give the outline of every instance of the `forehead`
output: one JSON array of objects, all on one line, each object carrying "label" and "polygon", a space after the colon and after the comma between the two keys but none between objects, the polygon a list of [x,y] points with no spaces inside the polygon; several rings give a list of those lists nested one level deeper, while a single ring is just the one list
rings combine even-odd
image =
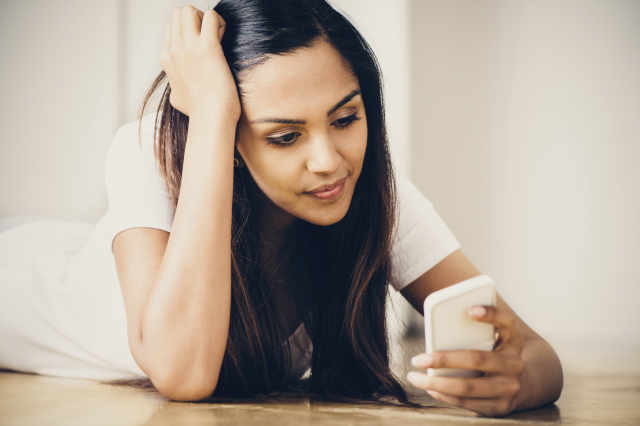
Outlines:
[{"label": "forehead", "polygon": [[311,47],[299,49],[287,55],[273,57],[251,69],[243,78],[241,84],[243,113],[251,120],[263,115],[295,118],[322,108],[328,110],[352,90],[358,88],[358,80],[336,50],[327,42],[318,42]]}]

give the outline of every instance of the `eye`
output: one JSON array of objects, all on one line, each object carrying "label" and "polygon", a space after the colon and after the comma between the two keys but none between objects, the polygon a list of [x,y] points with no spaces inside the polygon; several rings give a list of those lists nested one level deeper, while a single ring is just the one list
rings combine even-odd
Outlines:
[{"label": "eye", "polygon": [[345,128],[349,126],[355,122],[356,121],[360,120],[361,118],[356,116],[356,114],[354,114],[349,116],[338,119],[333,122],[332,125],[337,128]]},{"label": "eye", "polygon": [[297,132],[291,132],[293,133],[288,133],[282,136],[274,137],[266,137],[267,141],[271,146],[271,144],[282,147],[293,144],[297,140],[301,133]]}]

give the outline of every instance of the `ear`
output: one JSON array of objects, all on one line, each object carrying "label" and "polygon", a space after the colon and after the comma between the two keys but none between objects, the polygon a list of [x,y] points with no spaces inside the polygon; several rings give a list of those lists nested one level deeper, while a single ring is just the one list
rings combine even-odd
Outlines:
[{"label": "ear", "polygon": [[236,147],[234,150],[234,158],[238,160],[238,165],[235,167],[245,167],[246,165],[242,157],[237,149],[237,145],[236,143]]},{"label": "ear", "polygon": [[239,134],[239,123],[236,128],[234,144],[234,164],[237,159],[239,164],[234,167],[244,167],[245,165],[243,159],[238,150]]}]

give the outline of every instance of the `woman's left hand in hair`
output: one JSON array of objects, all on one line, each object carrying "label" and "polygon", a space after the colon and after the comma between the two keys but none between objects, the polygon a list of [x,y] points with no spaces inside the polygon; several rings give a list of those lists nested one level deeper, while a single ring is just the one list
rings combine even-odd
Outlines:
[{"label": "woman's left hand in hair", "polygon": [[484,373],[483,376],[471,378],[432,376],[416,371],[410,372],[407,377],[413,385],[428,392],[431,396],[446,403],[466,409],[485,416],[505,416],[516,408],[516,401],[522,386],[522,377],[525,365],[522,356],[524,338],[518,328],[516,318],[505,309],[487,306],[475,306],[467,312],[475,320],[492,324],[496,327],[497,341],[493,351],[465,350],[436,352],[419,354],[412,359],[412,366],[423,369],[432,368],[451,368],[480,370]]}]

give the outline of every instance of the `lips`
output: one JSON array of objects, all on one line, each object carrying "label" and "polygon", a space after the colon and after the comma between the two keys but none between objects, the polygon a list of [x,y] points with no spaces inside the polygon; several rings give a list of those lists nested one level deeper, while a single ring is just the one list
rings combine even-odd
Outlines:
[{"label": "lips", "polygon": [[327,199],[333,198],[338,195],[341,191],[343,187],[346,180],[346,177],[342,179],[331,184],[324,185],[308,193],[318,198]]},{"label": "lips", "polygon": [[346,177],[342,179],[331,184],[325,185],[318,188],[308,192],[313,194],[327,191],[332,189],[343,183],[346,179]]}]

